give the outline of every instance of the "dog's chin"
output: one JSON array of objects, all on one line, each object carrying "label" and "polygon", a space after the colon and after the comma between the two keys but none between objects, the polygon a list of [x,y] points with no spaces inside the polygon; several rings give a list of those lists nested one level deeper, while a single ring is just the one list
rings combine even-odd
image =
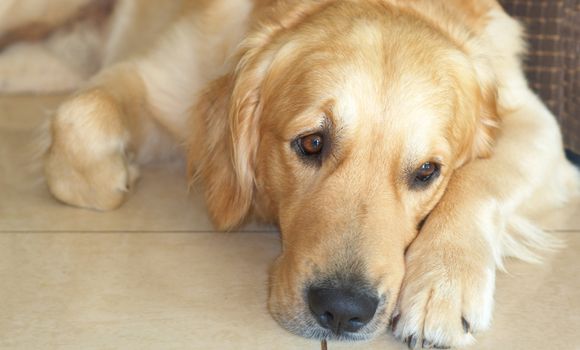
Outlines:
[{"label": "dog's chin", "polygon": [[271,311],[273,318],[286,330],[296,335],[306,338],[320,340],[324,339],[334,341],[344,341],[348,342],[365,341],[372,339],[381,332],[386,332],[389,323],[383,317],[379,317],[357,332],[343,332],[337,334],[330,330],[320,326],[312,316],[308,310],[303,310],[298,312],[294,312],[289,314],[275,311]]}]

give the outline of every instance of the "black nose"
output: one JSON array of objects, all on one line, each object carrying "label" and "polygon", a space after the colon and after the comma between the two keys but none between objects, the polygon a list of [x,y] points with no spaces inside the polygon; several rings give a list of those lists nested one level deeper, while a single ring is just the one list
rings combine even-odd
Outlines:
[{"label": "black nose", "polygon": [[373,317],[376,311],[379,301],[377,296],[350,288],[321,288],[311,287],[308,292],[308,300],[311,311],[318,322],[323,327],[331,330],[337,335],[343,332],[356,332],[368,323]]}]

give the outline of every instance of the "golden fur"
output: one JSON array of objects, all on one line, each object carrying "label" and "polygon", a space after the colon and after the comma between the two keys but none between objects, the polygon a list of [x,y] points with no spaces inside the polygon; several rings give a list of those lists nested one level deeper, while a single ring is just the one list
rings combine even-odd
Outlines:
[{"label": "golden fur", "polygon": [[[202,186],[211,218],[218,229],[231,230],[251,216],[279,224],[284,250],[272,267],[269,306],[274,317],[291,332],[315,338],[364,339],[385,330],[393,315],[398,319],[393,334],[413,346],[462,346],[473,342],[473,334],[490,327],[495,273],[506,255],[534,261],[538,250],[554,247],[554,240],[530,224],[525,213],[558,204],[578,186],[578,174],[564,158],[559,130],[553,116],[528,88],[519,63],[523,47],[520,27],[493,0],[471,1],[368,0],[176,1],[166,7],[159,1],[120,1],[115,10],[104,55],[109,57],[104,69],[60,107],[52,121],[52,144],[47,154],[46,175],[51,193],[68,204],[108,211],[122,204],[138,176],[138,164],[169,153],[175,143],[184,145],[192,180]],[[318,280],[352,273],[369,285],[381,299],[374,318],[357,333],[337,335],[315,323],[304,297],[304,289]],[[292,146],[297,138],[315,132],[324,133],[327,150],[319,164],[307,163]],[[441,174],[427,187],[419,189],[410,184],[414,171],[425,162],[441,163]],[[143,27],[156,28],[159,38],[138,34]],[[130,49],[120,49],[125,41],[130,42]],[[155,14],[135,18],[137,12]]]}]

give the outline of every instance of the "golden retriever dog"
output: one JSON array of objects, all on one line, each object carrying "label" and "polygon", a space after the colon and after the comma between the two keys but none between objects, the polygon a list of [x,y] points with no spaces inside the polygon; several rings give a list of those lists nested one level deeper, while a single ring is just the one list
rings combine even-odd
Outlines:
[{"label": "golden retriever dog", "polygon": [[496,270],[507,256],[536,262],[542,250],[554,248],[558,243],[530,222],[531,214],[562,203],[579,186],[578,172],[566,161],[557,121],[528,87],[519,61],[524,48],[520,26],[493,0],[185,0],[177,1],[118,0],[108,23],[102,51],[104,67],[58,109],[51,121],[51,145],[46,155],[45,172],[50,192],[64,203],[103,211],[118,208],[134,189],[141,163],[173,153],[178,144],[188,160],[191,182],[200,184],[215,227],[229,231],[252,217],[279,225],[283,249],[271,270],[269,308],[274,318],[292,333],[317,339],[363,340],[389,329],[412,348],[464,346],[473,342],[475,334],[491,326]]}]

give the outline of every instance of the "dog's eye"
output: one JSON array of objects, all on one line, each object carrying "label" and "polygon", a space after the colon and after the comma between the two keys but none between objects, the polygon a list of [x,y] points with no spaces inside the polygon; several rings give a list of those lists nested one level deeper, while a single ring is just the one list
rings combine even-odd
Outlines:
[{"label": "dog's eye", "polygon": [[298,140],[298,144],[299,148],[303,155],[310,156],[318,155],[322,152],[323,146],[323,136],[318,133],[302,137]]},{"label": "dog's eye", "polygon": [[424,162],[421,166],[415,173],[415,182],[419,185],[426,185],[436,177],[439,173],[440,167],[437,163],[429,162]]}]

